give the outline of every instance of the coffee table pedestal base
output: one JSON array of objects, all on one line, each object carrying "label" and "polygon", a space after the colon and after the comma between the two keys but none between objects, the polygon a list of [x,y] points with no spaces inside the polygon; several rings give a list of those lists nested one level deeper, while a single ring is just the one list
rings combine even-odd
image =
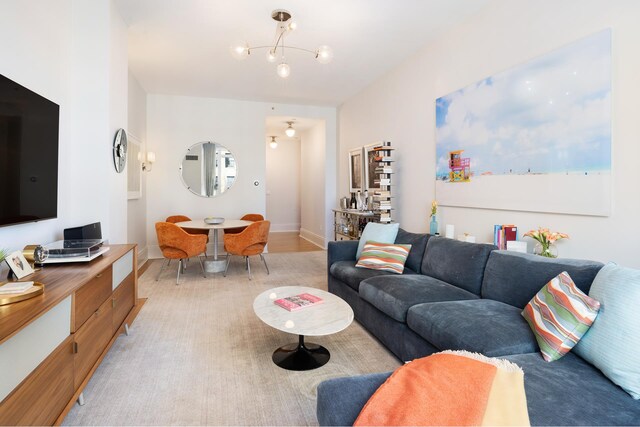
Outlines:
[{"label": "coffee table pedestal base", "polygon": [[275,364],[284,369],[296,371],[312,370],[320,367],[326,364],[330,358],[330,354],[328,350],[322,346],[310,343],[304,343],[304,335],[299,335],[299,342],[286,345],[277,349],[273,354],[272,359]]}]

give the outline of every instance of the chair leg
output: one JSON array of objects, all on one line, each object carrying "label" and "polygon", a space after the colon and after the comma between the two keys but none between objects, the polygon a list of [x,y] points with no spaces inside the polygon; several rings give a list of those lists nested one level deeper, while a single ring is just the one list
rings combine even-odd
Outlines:
[{"label": "chair leg", "polygon": [[260,256],[264,264],[267,271],[268,276],[270,273],[268,266],[266,262],[266,260],[263,255],[264,254],[260,254]]},{"label": "chair leg", "polygon": [[202,260],[200,256],[197,257],[200,264],[201,268],[204,278],[207,278],[206,272],[204,268]]},{"label": "chair leg", "polygon": [[227,252],[227,256],[225,269],[223,275],[225,277],[226,277],[228,268],[229,267],[231,255],[228,253]]},{"label": "chair leg", "polygon": [[170,259],[168,259],[166,265],[163,259],[160,270],[159,271],[156,278],[156,281],[158,281],[164,269],[169,265]]},{"label": "chair leg", "polygon": [[251,271],[249,258],[247,255],[246,259],[246,263],[249,277],[249,280],[252,280],[252,276]]},{"label": "chair leg", "polygon": [[249,270],[249,257],[247,256],[245,256],[245,269],[248,270]]},{"label": "chair leg", "polygon": [[179,260],[178,270],[177,274],[176,285],[179,285],[179,280],[181,271],[184,263],[182,259]]}]

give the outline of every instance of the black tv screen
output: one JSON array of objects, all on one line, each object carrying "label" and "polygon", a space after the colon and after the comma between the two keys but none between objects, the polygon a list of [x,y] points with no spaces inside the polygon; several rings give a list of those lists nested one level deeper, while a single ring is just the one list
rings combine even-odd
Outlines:
[{"label": "black tv screen", "polygon": [[59,106],[45,98],[9,79],[0,74],[0,226],[43,220],[57,217]]}]

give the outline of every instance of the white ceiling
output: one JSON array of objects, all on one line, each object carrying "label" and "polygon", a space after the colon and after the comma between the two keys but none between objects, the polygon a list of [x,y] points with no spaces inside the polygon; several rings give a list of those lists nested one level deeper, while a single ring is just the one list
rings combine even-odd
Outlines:
[{"label": "white ceiling", "polygon": [[[336,106],[357,93],[439,35],[446,28],[459,23],[485,5],[487,0],[117,0],[117,6],[128,27],[130,69],[148,93],[242,99],[262,101]],[[271,44],[276,24],[270,17],[271,11],[279,8],[289,9],[299,28],[286,39],[287,44],[313,50],[324,43],[333,48],[335,56],[333,62],[324,66],[316,62],[310,54],[289,51],[287,59],[291,67],[291,76],[285,81],[275,74],[275,64],[266,62],[265,50],[255,50],[247,60],[238,61],[231,57],[228,48],[237,40],[247,40],[252,46]]]}]

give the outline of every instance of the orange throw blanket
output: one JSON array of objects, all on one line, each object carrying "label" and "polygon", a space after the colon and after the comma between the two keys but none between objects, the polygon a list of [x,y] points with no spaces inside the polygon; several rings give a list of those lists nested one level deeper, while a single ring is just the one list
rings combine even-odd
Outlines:
[{"label": "orange throw blanket", "polygon": [[382,425],[441,425],[445,426],[456,425],[474,426],[485,425],[529,425],[529,421],[524,388],[524,373],[518,366],[506,360],[492,359],[478,354],[460,351],[447,351],[412,361],[397,369],[373,395],[362,410],[354,425],[359,426]]}]

